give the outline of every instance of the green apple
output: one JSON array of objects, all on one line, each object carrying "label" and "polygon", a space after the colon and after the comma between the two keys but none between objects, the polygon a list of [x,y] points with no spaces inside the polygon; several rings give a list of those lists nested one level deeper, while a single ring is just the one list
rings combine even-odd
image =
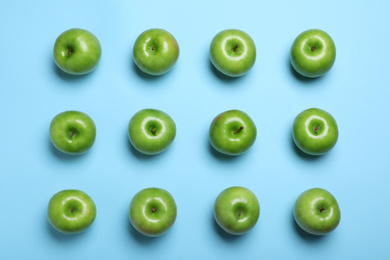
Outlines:
[{"label": "green apple", "polygon": [[133,58],[135,63],[141,71],[151,75],[161,75],[167,73],[174,65],[178,59],[180,51],[179,46],[174,36],[167,31],[166,30],[154,28],[145,31],[138,36],[133,47]]},{"label": "green apple", "polygon": [[321,76],[328,72],[332,67],[335,61],[336,55],[336,48],[333,39],[324,31],[317,29],[312,29],[303,32],[295,39],[291,47],[290,54],[290,60],[292,65],[297,72],[303,76],[313,78]]},{"label": "green apple", "polygon": [[246,33],[240,30],[234,29],[227,29],[229,30],[224,30],[215,35],[210,45],[210,60],[217,70],[226,75],[232,77],[238,77],[247,73],[254,65],[256,58],[256,49],[255,44],[251,37]]},{"label": "green apple", "polygon": [[332,115],[325,111],[317,108],[310,108],[299,113],[296,117],[293,124],[293,129],[292,133],[295,144],[304,152],[311,155],[321,155],[326,153],[332,149],[335,145],[338,139],[338,128],[335,120]]},{"label": "green apple", "polygon": [[168,191],[160,188],[145,188],[137,193],[133,198],[130,204],[129,211],[129,218],[131,223],[136,230],[142,234],[152,237],[160,236],[169,230],[176,220],[177,212],[177,207],[174,199]]},{"label": "green apple", "polygon": [[324,235],[329,233],[335,229],[339,224],[341,216],[340,209],[337,201],[333,195],[327,191],[323,189],[319,188],[313,188],[306,191],[299,195],[295,202],[294,207],[293,213],[297,224],[305,231],[311,234],[318,235]]},{"label": "green apple", "polygon": [[168,148],[173,141],[176,135],[176,127],[175,123],[171,117],[163,111],[155,109],[144,109],[137,112],[131,119],[128,125],[128,133],[129,139],[134,148],[140,152],[144,154],[150,155],[154,155],[162,152]]},{"label": "green apple", "polygon": [[251,118],[244,112],[239,110],[229,110],[219,114],[213,119],[209,129],[209,139],[212,146],[219,152],[224,154],[233,156],[242,154],[250,148],[254,143],[256,139],[257,131],[255,124]]},{"label": "green apple", "polygon": [[260,205],[257,198],[254,193],[245,187],[233,186],[222,191],[218,196],[214,204],[214,216],[216,221],[221,228],[227,232],[234,235],[241,235],[246,233],[254,227],[258,220],[260,213]]},{"label": "green apple", "polygon": [[100,60],[102,51],[100,43],[96,36],[86,30],[78,28],[73,28],[64,32],[57,37],[54,47],[54,60],[57,66],[64,72],[75,75],[81,75],[89,73],[95,69]]},{"label": "green apple", "polygon": [[86,114],[82,112],[78,111],[73,111],[71,110],[60,113],[53,118],[50,125],[50,138],[54,146],[60,151],[68,154],[77,155],[82,154],[86,152],[91,148],[94,143],[96,136],[96,127],[94,121]]},{"label": "green apple", "polygon": [[96,207],[94,202],[91,197],[82,191],[78,190],[71,190],[63,190],[53,195],[50,200],[48,204],[47,211],[47,216],[50,223],[55,229],[63,233],[70,234],[80,233],[88,228],[94,221],[96,217]]}]

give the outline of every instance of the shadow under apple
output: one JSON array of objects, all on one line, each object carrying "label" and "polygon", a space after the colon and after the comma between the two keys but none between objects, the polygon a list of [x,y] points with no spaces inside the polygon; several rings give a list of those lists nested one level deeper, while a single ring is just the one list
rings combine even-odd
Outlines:
[{"label": "shadow under apple", "polygon": [[128,149],[131,154],[137,159],[143,161],[147,161],[156,160],[160,158],[165,153],[169,150],[170,147],[169,147],[164,151],[158,154],[150,155],[139,152],[131,143],[128,136],[128,132],[126,130],[125,140],[126,138],[125,142],[127,142]]},{"label": "shadow under apple", "polygon": [[88,227],[88,229],[81,232],[79,233],[72,234],[68,234],[62,233],[55,229],[50,223],[47,219],[47,215],[45,218],[46,222],[46,227],[47,231],[51,238],[52,238],[56,241],[62,243],[78,243],[77,241],[83,238],[86,234],[90,228],[92,228],[92,226]]},{"label": "shadow under apple", "polygon": [[67,73],[63,71],[53,62],[52,65],[54,71],[57,76],[64,81],[72,83],[73,82],[78,81],[85,80],[89,78],[91,74],[93,74],[96,69],[86,74],[80,75],[75,75]]},{"label": "shadow under apple", "polygon": [[170,73],[175,69],[175,66],[173,66],[170,70],[165,73],[161,75],[151,75],[145,72],[144,72],[140,69],[139,68],[131,58],[130,66],[134,73],[141,79],[145,81],[150,81],[150,82],[154,81],[161,80],[161,78]]},{"label": "shadow under apple", "polygon": [[[152,245],[157,243],[160,241],[159,237],[153,237],[147,236],[142,234],[134,228],[129,219],[128,211],[123,215],[127,216],[125,220],[129,234],[133,241],[135,241],[139,244],[145,246]],[[167,234],[162,234],[165,235]]]},{"label": "shadow under apple", "polygon": [[296,71],[292,65],[290,60],[290,56],[288,55],[287,65],[291,74],[293,75],[295,79],[303,83],[308,83],[308,84],[315,81],[319,81],[323,79],[326,75],[326,74],[319,77],[312,78],[306,77],[300,74]]},{"label": "shadow under apple", "polygon": [[224,82],[224,84],[237,82],[238,81],[242,79],[245,75],[238,77],[231,77],[226,75],[222,73],[217,69],[215,67],[210,60],[209,57],[207,57],[210,70],[216,78],[217,78],[223,82]]},{"label": "shadow under apple", "polygon": [[301,239],[310,243],[315,243],[321,241],[325,239],[326,235],[315,235],[308,233],[301,228],[296,222],[293,214],[291,214],[291,223],[295,232]]},{"label": "shadow under apple", "polygon": [[67,154],[58,150],[52,143],[50,139],[48,141],[48,146],[50,151],[53,156],[59,160],[64,162],[82,160],[80,159],[85,158],[90,151],[88,151],[84,154],[76,155]]},{"label": "shadow under apple", "polygon": [[291,133],[289,134],[290,144],[291,148],[297,156],[306,161],[318,161],[322,159],[324,155],[325,157],[326,155],[327,154],[321,155],[311,155],[304,152],[298,147],[297,146],[294,141],[292,136]]},{"label": "shadow under apple", "polygon": [[211,144],[208,138],[207,139],[207,144],[209,152],[215,159],[224,163],[228,162],[232,162],[238,160],[242,155],[233,156],[224,154],[217,151]]},{"label": "shadow under apple", "polygon": [[154,76],[156,75],[151,75],[142,71],[142,70],[138,68],[138,67],[132,59],[131,60],[131,65],[130,63],[131,68],[136,75],[140,78],[146,81],[152,81],[157,80],[164,75],[160,75]]},{"label": "shadow under apple", "polygon": [[210,218],[212,222],[211,224],[213,227],[216,234],[223,240],[227,242],[233,242],[238,240],[244,236],[246,235],[235,235],[228,233],[219,226],[214,217],[214,214],[212,210],[211,218]]}]

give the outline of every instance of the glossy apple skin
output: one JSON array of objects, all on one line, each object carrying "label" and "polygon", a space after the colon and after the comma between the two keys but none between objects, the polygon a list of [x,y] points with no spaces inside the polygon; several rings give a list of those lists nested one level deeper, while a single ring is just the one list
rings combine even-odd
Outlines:
[{"label": "glossy apple skin", "polygon": [[303,76],[311,78],[320,77],[329,71],[332,67],[336,58],[336,48],[333,39],[324,31],[317,29],[312,29],[303,32],[295,39],[291,47],[290,56],[290,60],[293,67],[297,72]]},{"label": "glossy apple skin", "polygon": [[133,58],[135,63],[140,70],[148,74],[156,76],[165,74],[173,67],[179,58],[180,50],[178,43],[172,34],[167,31],[162,29],[154,28],[145,31],[138,36],[133,47]]},{"label": "glossy apple skin", "polygon": [[257,133],[257,129],[255,124],[251,118],[244,112],[239,110],[228,110],[217,115],[212,121],[209,130],[209,139],[212,146],[216,150],[221,153],[228,155],[234,156],[239,155],[247,151],[254,143],[256,139]]},{"label": "glossy apple skin", "polygon": [[227,232],[234,235],[241,235],[246,233],[256,225],[260,214],[260,205],[258,200],[254,193],[245,187],[233,186],[222,191],[218,196],[214,204],[214,216],[216,221],[221,228]]},{"label": "glossy apple skin", "polygon": [[152,187],[154,188],[147,188],[140,191],[134,196],[130,204],[129,215],[130,222],[137,231],[147,236],[154,237],[159,236],[167,232],[175,222],[177,214],[177,207],[174,199],[170,193],[164,189]]},{"label": "glossy apple skin", "polygon": [[74,28],[66,31],[57,37],[53,50],[55,63],[64,72],[75,75],[81,75],[89,73],[94,70],[100,61],[102,50],[100,43],[96,36],[86,30],[78,28]]},{"label": "glossy apple skin", "polygon": [[75,155],[79,155],[85,153],[91,148],[94,143],[96,136],[96,127],[94,121],[86,114],[82,112],[78,111],[71,111],[73,110],[60,113],[53,118],[50,125],[50,138],[52,143],[58,150],[67,154]]},{"label": "glossy apple skin", "polygon": [[293,139],[298,148],[304,152],[310,155],[322,155],[328,152],[336,145],[338,138],[339,133],[337,124],[335,120],[332,115],[325,111],[317,108],[310,108],[299,113],[296,117],[293,124]]},{"label": "glossy apple skin", "polygon": [[129,139],[134,148],[143,154],[152,155],[158,154],[166,150],[174,140],[176,135],[176,126],[174,120],[167,114],[161,110],[153,109],[144,109],[137,112],[131,119],[128,125],[128,133]]},{"label": "glossy apple skin", "polygon": [[297,224],[305,231],[311,234],[316,235],[324,235],[329,233],[333,231],[339,225],[341,217],[340,209],[337,201],[333,195],[326,190],[319,188],[312,188],[302,193],[296,200],[294,207],[293,213]]},{"label": "glossy apple skin", "polygon": [[94,221],[96,217],[96,207],[94,202],[91,197],[82,191],[78,190],[62,190],[52,196],[48,204],[47,211],[47,216],[50,223],[54,228],[60,232],[67,234],[74,234],[79,233],[87,229]]},{"label": "glossy apple skin", "polygon": [[226,75],[232,77],[239,77],[247,73],[254,65],[256,58],[256,47],[254,42],[248,34],[240,30],[234,29],[229,29],[220,32],[214,36],[210,45],[210,60],[217,70]]}]

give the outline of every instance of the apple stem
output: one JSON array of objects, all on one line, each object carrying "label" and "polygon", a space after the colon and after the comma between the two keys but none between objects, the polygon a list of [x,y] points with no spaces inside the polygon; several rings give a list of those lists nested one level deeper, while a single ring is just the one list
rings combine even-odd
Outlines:
[{"label": "apple stem", "polygon": [[151,209],[152,213],[155,213],[156,211],[156,209],[154,207]]},{"label": "apple stem", "polygon": [[155,136],[156,134],[156,128],[155,127],[151,127],[150,130]]},{"label": "apple stem", "polygon": [[240,132],[244,127],[243,126],[239,126],[241,127],[232,133],[235,134],[236,134]]},{"label": "apple stem", "polygon": [[71,131],[70,136],[71,137],[72,137],[77,133],[75,131]]},{"label": "apple stem", "polygon": [[240,218],[242,213],[241,212],[240,210],[238,213],[238,217]]},{"label": "apple stem", "polygon": [[319,126],[316,126],[312,129],[316,132],[320,131],[319,130]]},{"label": "apple stem", "polygon": [[238,44],[236,45],[235,46],[232,50],[234,51],[232,52],[236,52],[238,47],[240,46]]},{"label": "apple stem", "polygon": [[155,46],[152,46],[151,49],[153,51],[155,51]]},{"label": "apple stem", "polygon": [[318,211],[323,212],[325,209],[326,211],[326,208],[322,208]]},{"label": "apple stem", "polygon": [[72,53],[73,52],[72,49],[69,49],[68,51],[68,55],[69,57]]},{"label": "apple stem", "polygon": [[314,46],[312,48],[311,46],[311,51],[313,51],[317,48]]}]

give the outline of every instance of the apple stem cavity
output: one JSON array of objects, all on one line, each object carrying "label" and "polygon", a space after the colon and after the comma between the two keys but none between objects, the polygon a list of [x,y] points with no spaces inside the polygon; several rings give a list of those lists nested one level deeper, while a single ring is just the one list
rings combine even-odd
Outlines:
[{"label": "apple stem cavity", "polygon": [[157,132],[156,133],[156,128],[155,127],[151,127],[150,130],[155,136]]},{"label": "apple stem cavity", "polygon": [[314,126],[314,128],[313,129],[316,134],[319,130],[319,126]]},{"label": "apple stem cavity", "polygon": [[72,137],[77,134],[76,133],[75,131],[71,131],[70,136],[71,137]]},{"label": "apple stem cavity", "polygon": [[314,45],[312,48],[311,46],[311,51],[315,51],[316,47]]},{"label": "apple stem cavity", "polygon": [[232,50],[233,52],[237,52],[237,49],[239,46],[237,43],[234,48]]},{"label": "apple stem cavity", "polygon": [[243,128],[244,130],[244,127],[243,126],[239,126],[241,127],[232,133],[235,134],[239,133]]},{"label": "apple stem cavity", "polygon": [[151,209],[152,213],[155,213],[156,211],[156,209],[154,207]]},{"label": "apple stem cavity", "polygon": [[238,217],[240,218],[242,213],[241,212],[240,210],[238,213]]},{"label": "apple stem cavity", "polygon": [[155,51],[156,47],[155,49],[155,46],[152,46],[151,49],[153,51]]},{"label": "apple stem cavity", "polygon": [[[75,208],[71,208],[70,211],[72,213],[76,211],[76,209]],[[79,212],[84,212],[81,210],[79,210]]]},{"label": "apple stem cavity", "polygon": [[323,207],[324,208],[322,208],[319,210],[321,213],[327,209]]}]

